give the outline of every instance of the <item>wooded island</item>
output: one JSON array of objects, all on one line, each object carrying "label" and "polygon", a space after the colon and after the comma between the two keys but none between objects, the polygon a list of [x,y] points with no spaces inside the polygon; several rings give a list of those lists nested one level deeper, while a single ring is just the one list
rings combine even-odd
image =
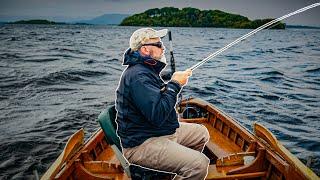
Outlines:
[{"label": "wooded island", "polygon": [[[175,27],[206,27],[229,28],[240,28],[253,29],[258,27],[274,19],[259,19],[251,21],[246,17],[240,15],[228,13],[218,10],[201,10],[194,8],[189,7],[181,9],[172,7],[165,7],[160,9],[158,8],[150,9],[142,13],[132,15],[126,18],[121,22],[120,26],[152,26]],[[272,27],[274,29],[285,29],[285,23],[280,23]]]}]

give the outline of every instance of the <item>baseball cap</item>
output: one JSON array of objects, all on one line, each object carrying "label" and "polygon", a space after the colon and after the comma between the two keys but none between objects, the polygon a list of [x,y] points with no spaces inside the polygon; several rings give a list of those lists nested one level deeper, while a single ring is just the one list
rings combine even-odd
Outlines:
[{"label": "baseball cap", "polygon": [[151,28],[142,28],[135,31],[130,38],[130,46],[131,50],[135,51],[139,49],[147,40],[154,38],[161,38],[165,36],[167,34],[168,30],[169,29],[165,29],[159,30],[157,31]]}]

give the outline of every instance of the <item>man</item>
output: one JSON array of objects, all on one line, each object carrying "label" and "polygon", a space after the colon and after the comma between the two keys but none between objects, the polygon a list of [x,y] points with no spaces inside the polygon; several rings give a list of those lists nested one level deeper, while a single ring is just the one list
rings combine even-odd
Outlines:
[{"label": "man", "polygon": [[205,144],[209,139],[209,135],[207,129],[203,126],[198,124],[184,123],[179,123],[177,113],[175,107],[177,100],[177,96],[183,86],[187,83],[189,76],[191,76],[191,70],[182,71],[174,73],[171,80],[166,84],[160,78],[159,74],[166,64],[165,54],[164,56],[165,48],[160,38],[164,37],[167,33],[167,29],[156,31],[150,28],[143,28],[135,31],[130,38],[130,48],[125,52],[123,65],[128,66],[122,74],[116,94],[117,125],[118,123],[117,133],[120,138],[124,155],[130,163],[153,169],[158,170],[176,173],[175,179],[193,179],[198,180],[206,178],[209,161],[207,157],[201,153]]}]

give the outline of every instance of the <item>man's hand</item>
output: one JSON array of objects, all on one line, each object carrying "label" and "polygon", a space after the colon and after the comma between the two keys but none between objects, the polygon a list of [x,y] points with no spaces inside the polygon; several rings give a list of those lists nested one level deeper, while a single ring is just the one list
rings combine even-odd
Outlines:
[{"label": "man's hand", "polygon": [[192,71],[189,69],[188,69],[184,71],[178,71],[173,74],[171,79],[177,82],[182,86],[186,85],[188,81],[188,78],[192,75]]}]

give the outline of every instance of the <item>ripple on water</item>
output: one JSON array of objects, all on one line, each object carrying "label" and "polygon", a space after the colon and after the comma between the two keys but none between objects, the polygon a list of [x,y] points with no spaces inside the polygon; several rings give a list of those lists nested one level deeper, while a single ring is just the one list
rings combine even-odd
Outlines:
[{"label": "ripple on water", "polygon": [[266,100],[272,100],[273,101],[280,100],[280,97],[276,95],[266,94],[255,94],[257,95],[252,95],[254,96],[262,98]]},{"label": "ripple on water", "polygon": [[278,83],[284,80],[284,78],[282,77],[264,77],[260,79],[261,81],[265,82]]},{"label": "ripple on water", "polygon": [[301,46],[290,46],[288,47],[282,48],[278,48],[279,51],[293,53],[299,53],[297,54],[303,53],[303,50],[301,50]]},{"label": "ripple on water", "polygon": [[318,74],[320,74],[320,67],[318,68],[314,68],[306,70],[307,73]]},{"label": "ripple on water", "polygon": [[29,59],[24,59],[24,61],[29,62],[34,62],[38,63],[51,62],[60,60],[60,58],[31,58]]}]

